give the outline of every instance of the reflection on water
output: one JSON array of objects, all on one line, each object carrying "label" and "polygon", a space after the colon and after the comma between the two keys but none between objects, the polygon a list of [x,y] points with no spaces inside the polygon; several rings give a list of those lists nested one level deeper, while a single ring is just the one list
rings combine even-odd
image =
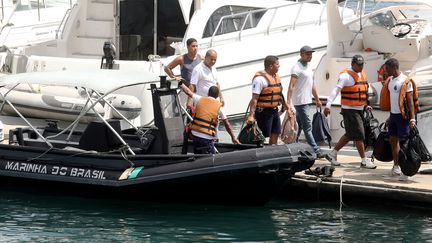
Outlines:
[{"label": "reflection on water", "polygon": [[266,241],[278,242],[333,241],[344,242],[377,240],[406,241],[426,241],[432,239],[432,218],[423,212],[371,207],[344,208],[341,216],[337,203],[317,203],[274,201],[263,207],[237,207],[169,204],[92,200],[73,198],[62,198],[3,192],[0,199],[0,206],[2,213],[0,217],[0,241],[7,242],[27,241],[50,242],[88,241],[95,242],[192,242],[220,241],[229,242],[235,241],[260,242]]}]

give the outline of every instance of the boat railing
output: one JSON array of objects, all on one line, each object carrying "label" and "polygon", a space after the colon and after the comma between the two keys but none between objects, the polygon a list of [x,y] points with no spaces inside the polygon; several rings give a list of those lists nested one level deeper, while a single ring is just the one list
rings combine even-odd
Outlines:
[{"label": "boat railing", "polygon": [[[59,39],[58,36],[59,32],[61,32],[60,40],[61,39],[63,38],[63,31],[66,23],[70,16],[70,14],[72,10],[72,8],[70,8],[66,10],[65,14],[62,19],[56,31],[56,34],[55,39]],[[76,7],[78,5],[76,4],[72,7]]]},{"label": "boat railing", "polygon": [[[2,27],[6,27],[8,26],[10,28],[7,28],[8,32],[3,34],[2,33],[5,29],[6,28],[2,28],[0,31],[0,35],[1,34],[5,37],[2,37],[3,42],[4,42],[8,39],[10,34],[21,29],[32,28],[32,30],[39,29],[37,28],[43,29],[47,27],[53,27],[57,26],[58,22],[49,22],[45,23],[36,25],[28,25],[14,26],[13,24],[4,26]],[[29,39],[27,38],[26,40],[28,41]]]},{"label": "boat railing", "polygon": [[[4,29],[8,27],[9,31],[5,38],[2,40],[6,40],[10,32],[10,29],[14,29],[27,28],[31,26],[33,26],[36,24],[28,25],[21,25],[17,26],[12,23],[11,21],[15,14],[15,13],[19,11],[17,10],[20,3],[20,2],[16,3],[13,8],[6,21],[2,21],[4,20],[4,9],[3,0],[1,0],[1,6],[2,12],[1,21],[3,24],[0,30],[0,34],[2,34]],[[56,31],[56,40],[58,36],[58,33],[64,25],[64,24],[67,20],[71,11],[72,7],[73,7],[78,3],[72,4],[73,0],[69,0],[69,7],[65,12],[61,21]],[[40,22],[42,17],[41,10],[47,8],[45,1],[40,2],[40,0],[37,0],[37,22]],[[58,21],[53,22],[49,22],[45,23],[50,25],[53,23],[57,26]],[[45,28],[48,25],[44,25]]]},{"label": "boat railing", "polygon": [[5,15],[4,10],[4,2],[5,1],[1,0],[1,22],[3,22],[4,18],[4,13]]},{"label": "boat railing", "polygon": [[15,113],[19,116],[20,116],[23,121],[43,140],[50,148],[51,150],[54,146],[32,125],[18,110],[6,97],[9,93],[19,85],[19,83],[18,83],[16,84],[4,94],[0,93],[0,96],[3,101],[0,106],[0,111],[2,111],[6,103],[7,104],[15,111]]},{"label": "boat railing", "polygon": [[[306,0],[308,1],[296,2],[282,5],[263,9],[249,10],[249,11],[222,16],[218,22],[210,40],[209,47],[212,47],[214,42],[215,37],[217,36],[223,22],[229,19],[241,18],[244,17],[244,20],[241,27],[238,31],[238,35],[237,39],[241,40],[242,37],[247,25],[246,24],[247,22],[252,20],[251,18],[253,14],[265,13],[270,10],[274,10],[268,25],[265,30],[255,34],[260,34],[264,33],[268,35],[273,31],[286,30],[290,28],[293,30],[298,26],[298,21],[304,4],[307,3],[316,3],[316,2],[322,6],[321,12],[316,21],[312,21],[307,23],[315,23],[321,26],[322,22],[322,18],[325,11],[325,4],[320,0]],[[282,8],[290,7],[300,5],[295,18],[291,23],[281,26],[273,27],[273,22],[275,18],[277,11]]]}]

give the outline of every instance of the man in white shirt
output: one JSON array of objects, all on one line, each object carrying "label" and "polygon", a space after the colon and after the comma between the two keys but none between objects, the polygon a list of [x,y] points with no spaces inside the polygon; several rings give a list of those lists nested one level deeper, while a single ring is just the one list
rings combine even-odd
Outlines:
[{"label": "man in white shirt", "polygon": [[301,130],[305,132],[305,137],[309,145],[312,146],[318,158],[323,158],[324,156],[316,142],[312,134],[312,123],[310,117],[310,104],[312,104],[312,95],[315,99],[316,108],[320,108],[322,104],[319,99],[313,79],[313,72],[309,64],[312,58],[313,49],[309,46],[303,46],[300,50],[300,55],[301,57],[293,67],[291,71],[291,76],[290,83],[287,95],[287,106],[290,110],[293,104],[296,111],[296,118],[299,128],[299,135]]},{"label": "man in white shirt", "polygon": [[217,86],[219,89],[219,94],[218,96],[222,105],[224,105],[224,101],[220,90],[220,86],[217,79],[217,72],[214,66],[217,60],[217,54],[215,50],[210,49],[206,53],[204,61],[199,64],[193,69],[190,82],[191,84],[191,90],[201,96],[208,96],[208,91],[211,86]]},{"label": "man in white shirt", "polygon": [[364,143],[365,136],[363,120],[364,114],[364,110],[369,110],[373,109],[368,104],[368,85],[366,76],[363,69],[364,61],[363,57],[360,55],[354,55],[351,62],[351,68],[343,70],[339,76],[336,86],[328,98],[324,114],[326,115],[330,114],[331,105],[339,93],[341,93],[341,112],[344,120],[345,134],[340,139],[332,151],[326,155],[326,159],[330,161],[333,166],[339,166],[340,164],[337,160],[337,152],[350,141],[354,141],[359,154],[361,158],[361,167],[369,169],[375,169],[376,167],[370,158],[366,158]]},{"label": "man in white shirt", "polygon": [[[394,164],[390,172],[390,176],[400,176],[398,180],[404,181],[409,178],[403,174],[399,166],[398,156],[400,150],[399,141],[405,139],[409,136],[410,128],[416,126],[416,121],[414,118],[415,114],[414,114],[413,89],[411,82],[404,84],[407,78],[403,73],[399,71],[399,62],[394,58],[390,58],[385,63],[386,70],[390,79],[386,85],[382,88],[388,88],[390,95],[390,116],[387,121],[391,147],[392,147],[393,160]],[[401,92],[405,92],[410,114],[406,114],[408,119],[404,118],[401,113],[401,109],[405,109],[404,107],[400,107],[399,101]]]}]

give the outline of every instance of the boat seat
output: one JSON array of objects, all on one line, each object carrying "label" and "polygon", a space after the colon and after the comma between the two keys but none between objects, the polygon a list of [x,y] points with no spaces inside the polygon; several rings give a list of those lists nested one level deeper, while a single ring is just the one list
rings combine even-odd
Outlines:
[{"label": "boat seat", "polygon": [[[106,152],[114,150],[122,146],[121,142],[105,123],[101,121],[94,121],[89,123],[83,133],[79,141],[79,148],[86,150],[94,150],[100,152]],[[122,134],[119,120],[109,119],[107,121],[114,130],[122,137]]]},{"label": "boat seat", "polygon": [[381,53],[394,53],[394,57],[400,61],[414,61],[418,59],[419,55],[419,47],[418,42],[416,38],[411,38],[407,36],[400,38],[395,37],[390,30],[381,26],[373,25],[371,26],[367,26],[363,28],[363,44],[365,49],[369,48],[373,50],[377,51]]}]

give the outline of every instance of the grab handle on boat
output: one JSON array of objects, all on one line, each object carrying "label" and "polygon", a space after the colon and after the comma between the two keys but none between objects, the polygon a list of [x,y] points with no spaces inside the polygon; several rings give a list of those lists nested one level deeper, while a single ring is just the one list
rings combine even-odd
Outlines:
[{"label": "grab handle on boat", "polygon": [[308,161],[315,160],[316,158],[316,154],[315,156],[308,151],[299,151],[300,156],[298,157],[298,161]]}]

